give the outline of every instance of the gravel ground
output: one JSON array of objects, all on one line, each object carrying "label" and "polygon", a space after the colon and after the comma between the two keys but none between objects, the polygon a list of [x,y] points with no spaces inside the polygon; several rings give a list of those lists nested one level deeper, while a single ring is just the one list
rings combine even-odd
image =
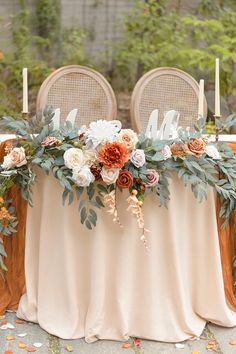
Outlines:
[{"label": "gravel ground", "polygon": [[[160,354],[171,354],[175,353],[184,354],[202,354],[206,353],[210,354],[210,352],[220,354],[236,354],[236,328],[224,328],[209,324],[206,327],[200,338],[186,341],[182,343],[182,348],[178,348],[172,343],[166,343],[143,340],[140,343],[133,338],[128,342],[124,343],[120,342],[101,340],[91,344],[87,344],[84,339],[72,340],[63,340],[53,336],[41,329],[38,325],[30,323],[16,323],[17,318],[14,313],[7,313],[4,319],[0,320],[3,326],[0,330],[0,354],[9,354],[33,352],[34,351],[39,354],[65,354],[69,352],[76,354]],[[4,329],[4,323],[9,323],[15,327]],[[22,334],[26,336],[21,337]]]}]

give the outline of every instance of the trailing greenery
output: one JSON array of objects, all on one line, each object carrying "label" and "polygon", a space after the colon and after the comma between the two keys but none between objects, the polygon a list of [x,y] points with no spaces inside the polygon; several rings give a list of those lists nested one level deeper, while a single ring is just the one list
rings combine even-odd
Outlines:
[{"label": "trailing greenery", "polygon": [[[29,120],[16,120],[10,117],[4,117],[1,125],[16,132],[18,136],[6,153],[3,163],[0,167],[0,233],[8,235],[14,232],[17,221],[7,196],[9,189],[15,184],[19,186],[22,192],[22,196],[32,205],[32,187],[36,181],[35,166],[42,168],[47,174],[52,173],[62,186],[63,190],[62,198],[63,204],[70,204],[77,198],[81,222],[89,229],[95,227],[98,219],[96,210],[108,205],[115,221],[119,221],[116,206],[116,189],[129,188],[131,197],[127,199],[130,208],[134,207],[134,213],[138,220],[139,228],[143,228],[143,239],[146,243],[144,234],[145,230],[141,207],[147,195],[151,192],[156,193],[160,204],[167,207],[170,198],[169,180],[176,173],[185,185],[189,184],[196,199],[200,202],[207,198],[208,186],[214,187],[221,200],[220,216],[225,219],[223,227],[227,224],[232,214],[236,209],[236,158],[232,150],[224,143],[220,142],[210,143],[203,137],[204,129],[204,119],[198,119],[195,131],[191,132],[187,129],[178,129],[178,138],[170,140],[152,140],[141,134],[137,137],[136,133],[119,128],[113,138],[116,151],[115,156],[123,156],[118,154],[117,149],[121,148],[126,157],[120,168],[107,167],[100,153],[104,146],[109,149],[112,144],[110,138],[104,144],[100,134],[100,129],[96,130],[96,124],[105,124],[107,135],[110,129],[114,129],[112,122],[100,121],[92,125],[82,134],[68,122],[61,126],[59,130],[54,129],[53,121],[54,111],[49,106],[43,113],[39,113]],[[128,154],[128,144],[119,142],[120,137],[117,133],[126,135],[133,139],[132,149]],[[110,170],[112,174],[118,173],[116,180],[109,181],[103,179],[102,173],[104,168]],[[0,241],[0,268],[6,270],[3,260],[6,255],[1,239]],[[226,119],[225,125],[230,126],[236,123],[236,118],[231,116]],[[95,139],[96,145],[99,140],[99,146],[91,147],[91,139]],[[69,160],[66,155],[69,151],[73,159]],[[218,128],[222,130],[222,125],[217,121]],[[106,204],[106,195],[110,201]],[[122,173],[126,175],[122,181]],[[86,160],[85,155],[91,156]],[[137,153],[138,161],[134,158]],[[81,179],[80,173],[84,174]],[[71,160],[74,165],[70,165]]]}]

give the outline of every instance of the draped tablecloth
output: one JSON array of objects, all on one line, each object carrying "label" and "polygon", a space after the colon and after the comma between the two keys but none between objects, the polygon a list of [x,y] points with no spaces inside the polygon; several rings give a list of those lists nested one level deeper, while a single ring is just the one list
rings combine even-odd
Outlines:
[{"label": "draped tablecloth", "polygon": [[40,170],[38,182],[34,188],[34,207],[28,209],[26,240],[25,266],[26,272],[26,294],[22,295],[17,314],[20,318],[39,323],[41,327],[50,333],[66,339],[85,337],[87,343],[98,339],[127,340],[129,336],[163,341],[174,342],[200,335],[207,321],[230,327],[236,325],[236,314],[227,305],[225,296],[217,228],[215,195],[213,190],[209,188],[207,201],[198,203],[190,190],[176,176],[170,181],[171,198],[168,210],[159,207],[154,193],[149,195],[144,204],[146,227],[151,231],[148,235],[148,252],[140,240],[140,234],[135,220],[127,211],[126,192],[118,194],[118,208],[123,228],[113,223],[112,218],[104,209],[99,212],[97,227],[91,232],[79,223],[78,203],[63,207],[61,199],[62,188],[54,177],[45,175]]}]

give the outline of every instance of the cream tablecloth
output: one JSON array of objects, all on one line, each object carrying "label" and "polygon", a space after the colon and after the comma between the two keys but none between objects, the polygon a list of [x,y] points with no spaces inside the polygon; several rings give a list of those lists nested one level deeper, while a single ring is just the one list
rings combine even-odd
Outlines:
[{"label": "cream tablecloth", "polygon": [[171,199],[168,210],[159,207],[154,194],[147,198],[144,208],[146,225],[150,230],[148,237],[148,253],[139,239],[140,234],[135,221],[126,210],[126,192],[119,196],[119,212],[124,228],[120,228],[112,222],[110,215],[104,210],[99,213],[98,226],[92,231],[86,230],[80,223],[77,203],[63,207],[61,200],[61,188],[58,181],[40,173],[38,182],[34,189],[34,207],[28,210],[25,263],[26,271],[26,293],[21,299],[17,315],[21,318],[34,322],[38,322],[43,329],[59,337],[68,339],[84,337],[88,343],[100,339],[127,340],[129,336],[171,342],[178,342],[193,336],[199,336],[204,328],[206,321],[229,327],[236,325],[236,315],[228,306],[225,298],[215,213],[215,196],[213,190],[209,190],[208,201],[200,204],[196,200],[189,188],[184,187],[181,181],[175,178],[171,181]]}]

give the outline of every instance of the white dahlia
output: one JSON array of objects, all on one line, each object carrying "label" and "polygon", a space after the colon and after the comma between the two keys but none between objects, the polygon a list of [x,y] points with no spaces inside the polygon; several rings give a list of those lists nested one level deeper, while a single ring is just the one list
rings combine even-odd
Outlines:
[{"label": "white dahlia", "polygon": [[96,148],[101,144],[112,142],[117,139],[118,133],[119,132],[121,128],[121,124],[117,124],[120,122],[116,121],[113,121],[99,120],[95,122],[91,122],[88,129],[85,133],[85,140],[89,148]]}]

